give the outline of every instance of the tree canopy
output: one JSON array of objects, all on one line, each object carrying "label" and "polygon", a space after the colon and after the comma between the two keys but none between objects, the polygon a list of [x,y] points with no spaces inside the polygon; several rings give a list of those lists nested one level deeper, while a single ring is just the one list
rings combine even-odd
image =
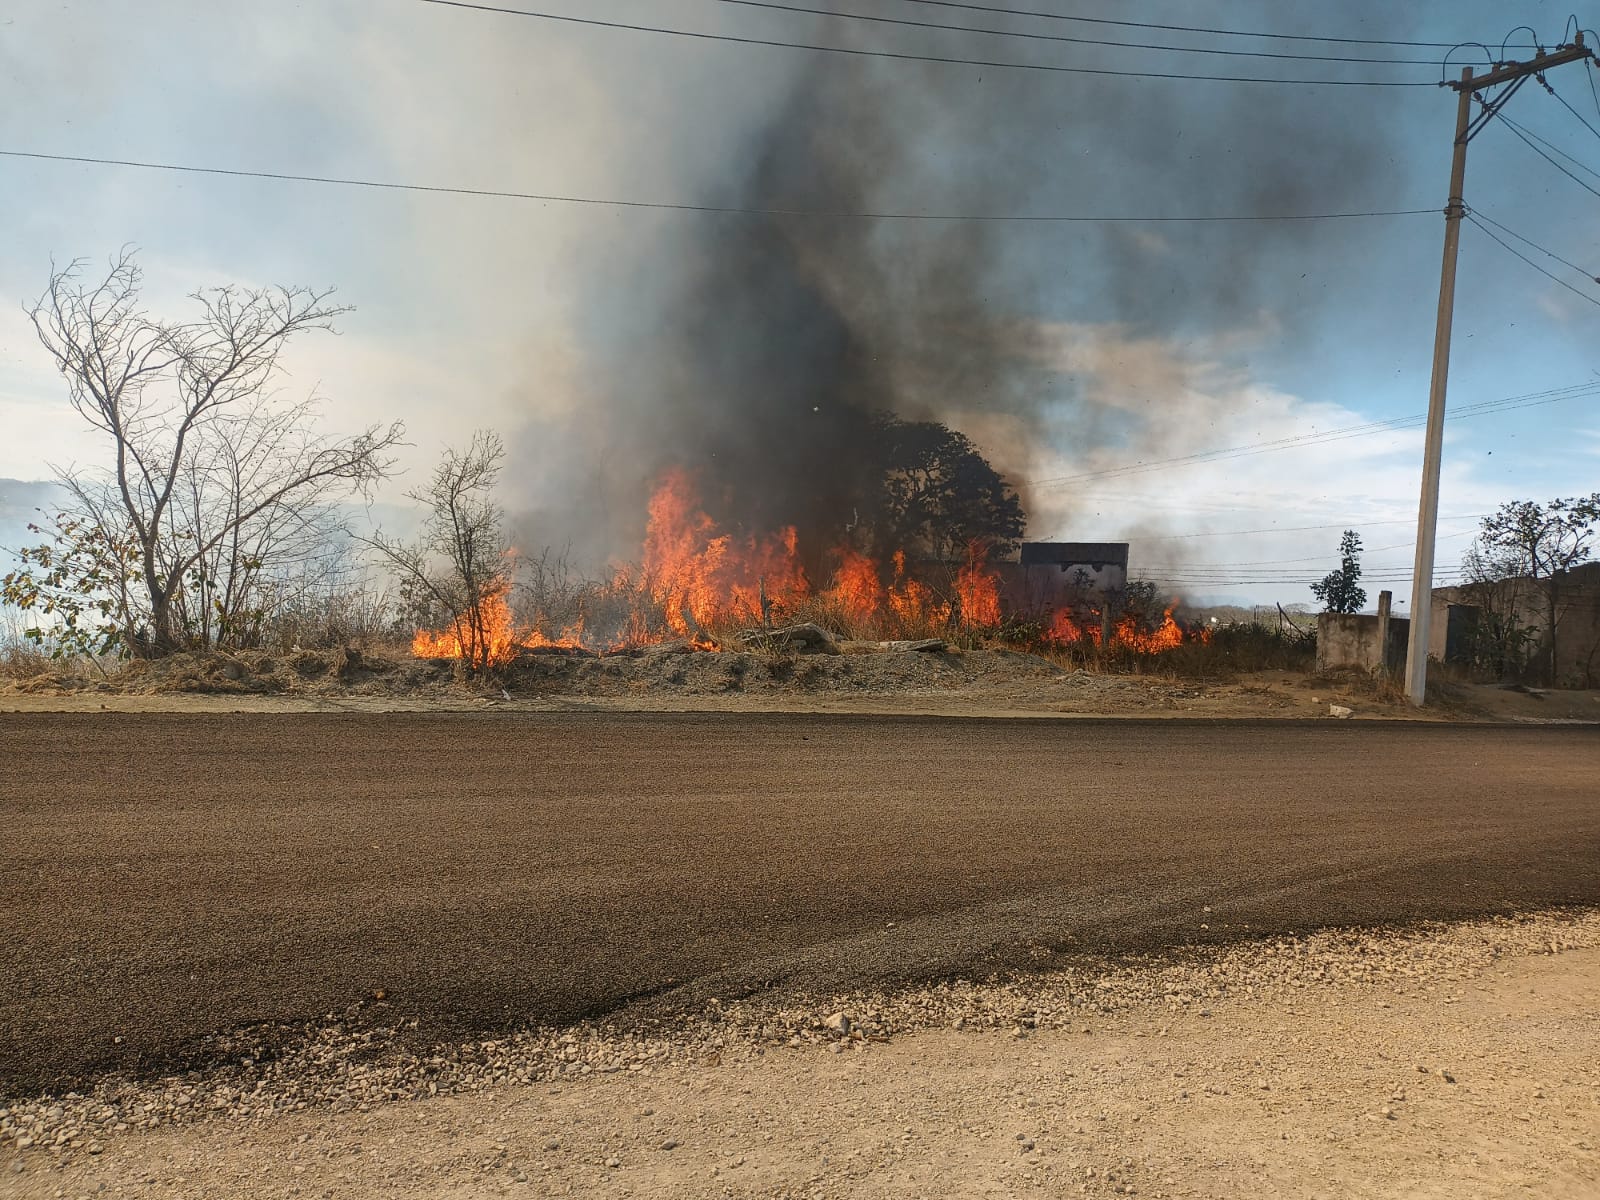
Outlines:
[{"label": "tree canopy", "polygon": [[898,550],[947,562],[958,558],[972,542],[981,542],[993,550],[1010,549],[1025,531],[1026,518],[1019,496],[968,437],[934,421],[906,421],[888,414],[877,416],[869,427],[879,467],[877,493],[864,499],[862,516],[870,534],[871,550],[883,555]]},{"label": "tree canopy", "polygon": [[1367,594],[1359,583],[1362,573],[1360,558],[1362,546],[1360,535],[1355,530],[1345,530],[1340,541],[1340,566],[1319,581],[1311,584],[1310,589],[1317,600],[1323,603],[1325,612],[1346,614],[1359,612],[1366,602]]},{"label": "tree canopy", "polygon": [[1554,681],[1559,660],[1557,650],[1560,628],[1569,603],[1563,584],[1564,573],[1590,559],[1593,541],[1600,526],[1600,492],[1584,496],[1551,499],[1547,504],[1528,500],[1510,501],[1482,520],[1479,534],[1468,562],[1469,580],[1482,584],[1486,575],[1497,574],[1503,579],[1525,575],[1543,599],[1544,619],[1542,654],[1546,675]]}]

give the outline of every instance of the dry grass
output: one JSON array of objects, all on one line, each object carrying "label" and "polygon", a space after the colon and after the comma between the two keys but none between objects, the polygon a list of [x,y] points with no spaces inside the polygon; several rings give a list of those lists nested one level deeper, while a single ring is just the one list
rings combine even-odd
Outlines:
[{"label": "dry grass", "polygon": [[1217,681],[1269,670],[1309,672],[1315,663],[1315,638],[1267,626],[1244,623],[1214,627],[1206,640],[1187,641],[1176,648],[1148,652],[1115,640],[1106,646],[1089,640],[1067,645],[1051,640],[1038,622],[1011,622],[993,634],[994,642],[1039,654],[1066,668],[1109,674],[1151,674],[1174,679]]},{"label": "dry grass", "polygon": [[29,623],[22,613],[12,607],[0,607],[0,678],[16,680],[27,679],[49,672],[58,666],[51,656],[51,648],[25,636]]}]

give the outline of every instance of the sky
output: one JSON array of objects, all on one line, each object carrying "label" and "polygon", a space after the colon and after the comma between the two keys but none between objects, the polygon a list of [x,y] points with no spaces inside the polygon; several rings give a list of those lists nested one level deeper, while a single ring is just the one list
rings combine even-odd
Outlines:
[{"label": "sky", "polygon": [[[1418,423],[1339,435],[1426,411],[1455,95],[1447,89],[1258,84],[1013,70],[996,62],[1177,73],[1438,80],[1445,50],[1187,34],[1031,18],[901,0],[790,0],[827,16],[712,0],[528,0],[528,10],[731,37],[984,60],[991,66],[877,58],[555,21],[410,0],[338,0],[301,4],[11,0],[0,17],[0,150],[606,200],[717,206],[748,203],[753,160],[792,150],[770,132],[807,105],[812,143],[882,164],[860,193],[876,214],[1171,216],[1432,210],[1421,215],[1299,222],[990,222],[861,220],[870,272],[842,272],[829,242],[818,270],[844,298],[868,292],[904,319],[878,325],[904,397],[971,436],[1025,492],[1034,539],[1133,540],[1132,567],[1199,602],[1309,602],[1305,582],[1333,567],[1342,528],[1361,531],[1370,581],[1407,599],[1421,461]],[[307,335],[288,352],[286,390],[320,395],[330,433],[403,419],[409,443],[380,499],[391,502],[475,428],[499,429],[512,449],[504,496],[530,537],[558,546],[571,536],[564,501],[604,482],[622,510],[591,549],[620,556],[643,518],[634,416],[652,411],[656,381],[696,348],[676,334],[683,282],[749,219],[734,214],[355,187],[0,156],[0,477],[34,481],[60,466],[104,463],[105,450],[73,414],[24,313],[56,265],[138,247],[150,309],[181,317],[194,289],[227,283],[331,285],[349,306],[336,336]],[[1451,377],[1437,561],[1447,582],[1480,517],[1504,501],[1600,490],[1600,225],[1600,102],[1589,66],[1553,69],[1548,80],[1578,115],[1531,81],[1505,112],[1569,159],[1566,176],[1494,121],[1470,145],[1466,197],[1474,210],[1582,269],[1500,234],[1570,287],[1549,279],[1469,225],[1463,231]],[[1512,35],[1504,4],[1460,0],[1396,6],[1012,0],[1033,11],[1252,31],[1493,46],[1454,52],[1450,71]],[[1111,40],[1422,60],[1403,67],[1213,56],[941,31],[844,19],[842,13]],[[919,374],[915,345],[971,341],[973,361],[1006,385],[947,387],[940,355]],[[1546,45],[1560,42],[1570,8],[1525,2],[1516,11]],[[833,210],[834,196],[807,192],[804,160],[789,163],[782,203]],[[964,237],[985,265],[951,284],[935,269]],[[959,328],[935,323],[942,286],[961,288]],[[1517,396],[1539,399],[1479,413],[1472,407]]]}]

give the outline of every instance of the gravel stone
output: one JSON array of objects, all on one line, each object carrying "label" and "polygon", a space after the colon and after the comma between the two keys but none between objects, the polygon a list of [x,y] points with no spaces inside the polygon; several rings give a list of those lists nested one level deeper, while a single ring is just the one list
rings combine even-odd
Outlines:
[{"label": "gravel stone", "polygon": [[[1217,1004],[1236,996],[1279,1003],[1288,1012],[1307,988],[1421,989],[1459,981],[1496,965],[1502,955],[1551,953],[1600,947],[1600,912],[1558,910],[1447,925],[1431,922],[1404,932],[1337,929],[1223,945],[1199,945],[1150,956],[1065,959],[1052,971],[943,982],[908,990],[726,1002],[697,1017],[630,1018],[626,1013],[561,1029],[541,1028],[417,1050],[408,1024],[388,1030],[360,1024],[348,1013],[293,1027],[278,1026],[235,1034],[230,1058],[181,1076],[141,1079],[113,1072],[85,1093],[0,1098],[0,1147],[18,1152],[8,1169],[21,1172],[30,1158],[60,1161],[107,1146],[119,1132],[220,1121],[237,1128],[308,1108],[342,1112],[425,1097],[491,1093],[504,1087],[541,1086],[556,1091],[565,1079],[688,1062],[738,1067],[775,1047],[815,1045],[839,1055],[849,1043],[862,1049],[911,1031],[941,1029],[1001,1033],[1025,1027],[1089,1032],[1079,1016],[1085,1009],[1114,1014],[1143,1008],[1163,1012],[1201,1000]],[[1454,1084],[1452,1071],[1415,1063],[1416,1072]],[[1391,1120],[1405,1092],[1396,1087],[1387,1108]],[[541,1142],[547,1152],[562,1150],[561,1137]],[[675,1138],[658,1141],[664,1151],[679,1146]]]}]

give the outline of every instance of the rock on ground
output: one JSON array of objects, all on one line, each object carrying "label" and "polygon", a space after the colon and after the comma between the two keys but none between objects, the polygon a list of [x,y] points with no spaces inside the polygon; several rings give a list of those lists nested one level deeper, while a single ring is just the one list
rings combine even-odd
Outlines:
[{"label": "rock on ground", "polygon": [[[879,996],[821,997],[809,1013],[714,1004],[703,1020],[628,1047],[581,1030],[552,1036],[550,1051],[573,1070],[523,1083],[500,1067],[515,1057],[510,1043],[476,1044],[474,1085],[453,1095],[422,1088],[385,1104],[320,1100],[241,1117],[205,1098],[204,1080],[180,1080],[118,1096],[116,1105],[148,1105],[160,1123],[119,1129],[101,1124],[105,1098],[59,1097],[0,1107],[0,1196],[397,1196],[866,1197],[998,1195],[1551,1197],[1562,1200],[1600,1195],[1600,913],[1557,914],[1378,935],[1333,932],[1125,964]],[[296,1094],[291,1079],[277,1084],[279,1100]],[[331,1045],[317,1062],[351,1052]],[[439,1064],[415,1063],[419,1079]]]}]

